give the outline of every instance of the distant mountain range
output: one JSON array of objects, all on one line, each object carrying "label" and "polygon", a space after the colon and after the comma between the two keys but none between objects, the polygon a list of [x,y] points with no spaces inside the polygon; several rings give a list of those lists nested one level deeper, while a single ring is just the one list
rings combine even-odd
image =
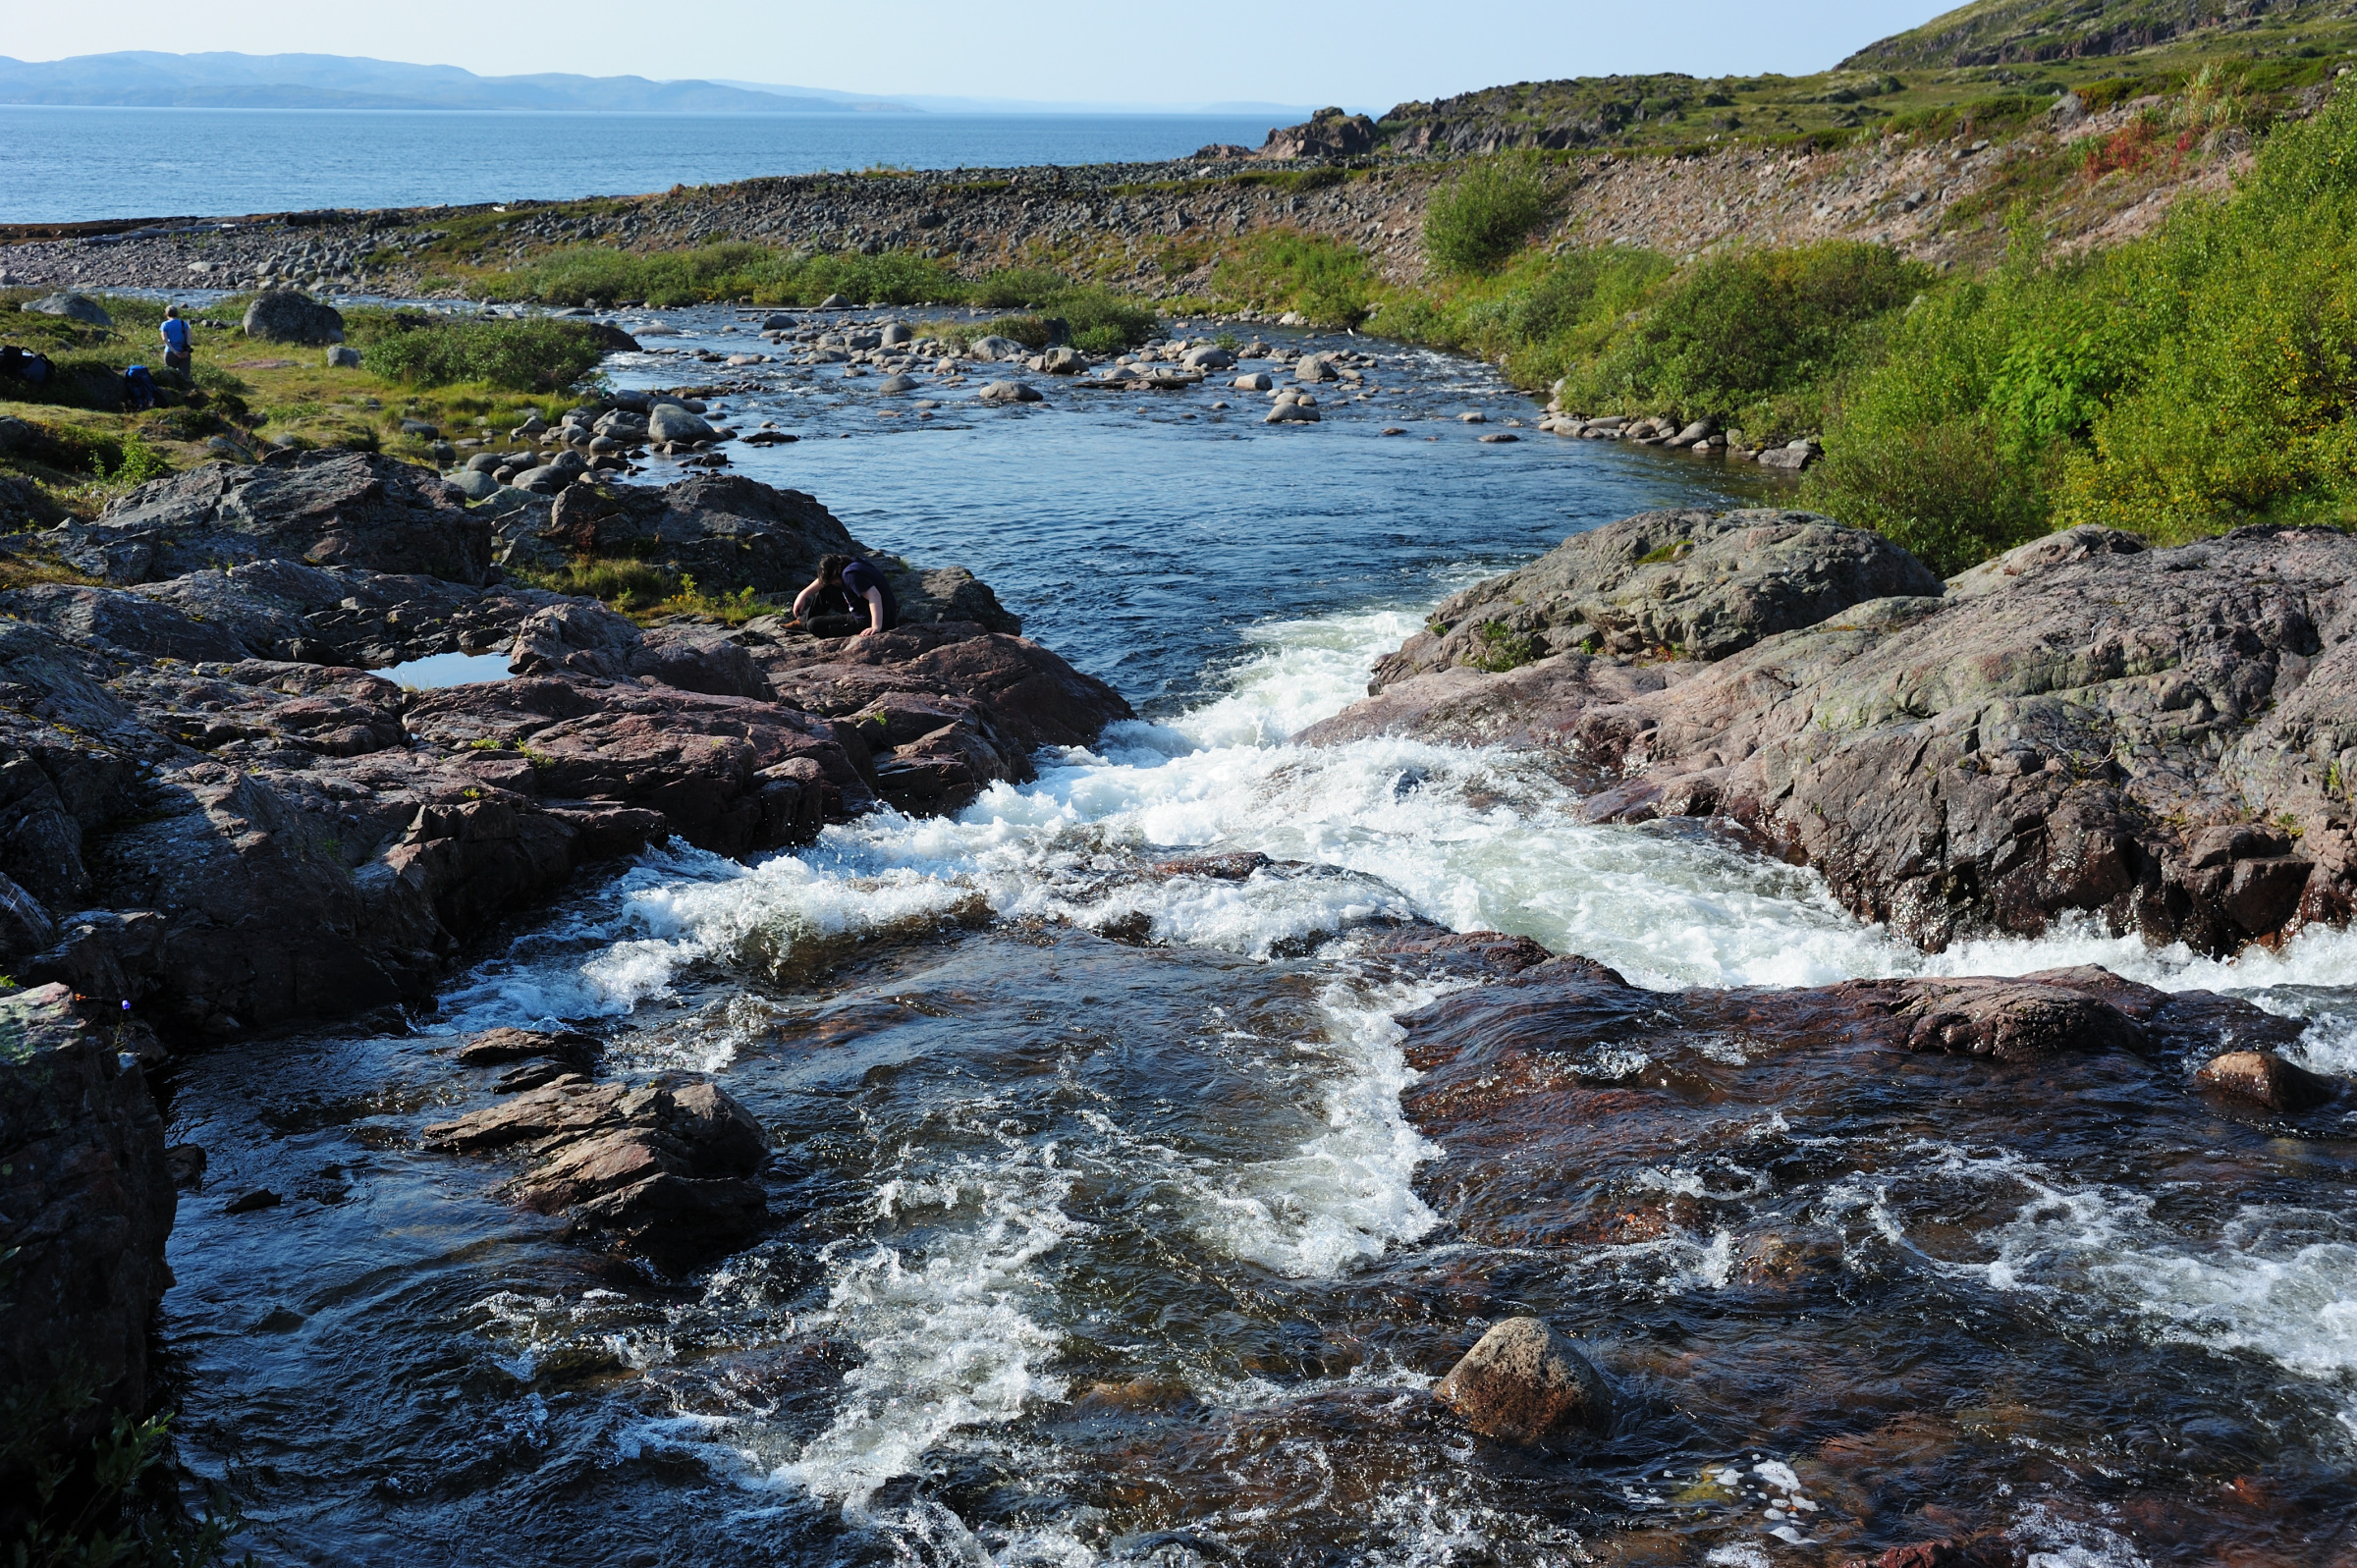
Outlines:
[{"label": "distant mountain range", "polygon": [[1275,123],[1307,116],[1304,106],[1252,103],[1164,105],[1058,103],[918,96],[887,99],[821,88],[728,81],[656,81],[636,77],[595,78],[562,73],[484,78],[457,67],[419,65],[328,55],[122,52],[30,63],[0,56],[0,103],[26,105],[308,109],[511,110],[736,114],[974,113],[1182,113],[1270,115]]}]

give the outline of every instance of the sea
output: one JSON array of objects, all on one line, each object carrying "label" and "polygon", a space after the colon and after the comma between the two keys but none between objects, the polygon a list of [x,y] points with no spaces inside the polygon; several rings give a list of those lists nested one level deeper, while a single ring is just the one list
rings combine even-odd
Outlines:
[{"label": "sea", "polygon": [[[2295,1056],[2323,1073],[2357,1071],[2357,940],[2322,930],[2227,963],[2081,927],[1927,954],[1840,908],[1815,875],[1681,824],[1595,825],[1542,758],[1387,738],[1309,748],[1291,737],[1363,695],[1372,668],[1448,593],[1635,510],[1782,502],[1774,477],[1702,459],[1539,435],[1536,408],[1484,365],[1392,344],[1240,327],[1377,357],[1361,389],[1326,389],[1320,424],[1269,426],[1250,392],[1083,393],[1047,377],[1044,404],[991,409],[955,387],[898,399],[838,367],[755,359],[710,400],[724,418],[800,438],[738,456],[738,472],[817,495],[870,547],[975,568],[1036,637],[1124,691],[1140,714],[945,818],[880,812],[744,864],[674,845],[593,876],[476,946],[433,1004],[407,1021],[245,1040],[185,1057],[169,1082],[169,1137],[208,1151],[204,1190],[183,1194],[158,1342],[184,1462],[244,1509],[240,1547],[270,1563],[1466,1568],[1598,1563],[1821,1568],[1956,1535],[2032,1568],[2341,1562],[2357,1506],[2357,1148],[2345,1115],[2288,1125],[2188,1093],[2175,1060],[2005,1065],[1693,1037],[1637,1015],[1603,1045],[1517,1067],[1549,1093],[1435,1121],[1398,1017],[1461,984],[1389,963],[1368,943],[1403,922],[1510,932],[1606,962],[1654,992],[2105,964],[2153,986],[2229,990],[2306,1023]],[[755,1245],[678,1278],[579,1246],[504,1196],[517,1163],[431,1152],[422,1129],[493,1100],[448,1053],[495,1025],[589,1029],[611,1078],[709,1074],[769,1132],[769,1228]],[[1580,1340],[1617,1391],[1612,1430],[1563,1449],[1493,1445],[1448,1418],[1433,1385],[1489,1323],[1527,1312]],[[761,351],[760,317],[708,308],[626,315],[647,349],[608,362],[618,385],[676,387],[716,373],[696,353]],[[1157,868],[1178,857],[1257,852],[1269,863],[1242,879]],[[256,1187],[285,1203],[231,1213]]]},{"label": "sea", "polygon": [[1267,119],[1225,115],[690,115],[501,112],[192,109],[0,105],[0,223],[52,223],[139,217],[221,216],[338,207],[367,208],[636,194],[752,178],[881,168],[929,170],[1155,161],[1179,158],[1215,141],[1259,145],[1272,128]]}]

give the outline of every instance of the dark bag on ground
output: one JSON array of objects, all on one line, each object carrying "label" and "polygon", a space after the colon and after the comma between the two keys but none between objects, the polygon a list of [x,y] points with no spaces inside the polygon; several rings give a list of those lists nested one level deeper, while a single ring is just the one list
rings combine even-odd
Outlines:
[{"label": "dark bag on ground", "polygon": [[0,380],[15,380],[30,385],[44,384],[50,381],[53,367],[45,355],[11,346],[0,346]]}]

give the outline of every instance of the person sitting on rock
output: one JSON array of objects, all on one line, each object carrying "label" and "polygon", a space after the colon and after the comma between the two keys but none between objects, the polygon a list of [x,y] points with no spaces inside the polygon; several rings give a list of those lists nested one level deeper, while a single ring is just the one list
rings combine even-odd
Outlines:
[{"label": "person sitting on rock", "polygon": [[192,334],[189,323],[183,318],[178,305],[169,305],[159,330],[165,346],[164,363],[168,370],[189,373],[192,362]]},{"label": "person sitting on rock", "polygon": [[830,590],[840,589],[847,607],[857,613],[856,608],[864,599],[871,623],[856,634],[862,636],[895,628],[898,622],[898,603],[883,571],[867,560],[843,554],[829,554],[822,559],[817,577],[796,596],[792,613],[798,619],[814,600],[823,607],[831,596]]}]

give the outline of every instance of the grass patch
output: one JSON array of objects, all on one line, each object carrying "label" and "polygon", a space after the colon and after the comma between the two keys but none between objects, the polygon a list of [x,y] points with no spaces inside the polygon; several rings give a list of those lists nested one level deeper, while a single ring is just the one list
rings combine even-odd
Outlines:
[{"label": "grass patch", "polygon": [[1262,308],[1297,311],[1316,326],[1352,328],[1365,320],[1380,292],[1372,262],[1361,248],[1323,237],[1305,235],[1290,229],[1271,229],[1254,234],[1215,269],[1211,286],[1219,295]]},{"label": "grass patch", "polygon": [[575,246],[557,250],[511,269],[483,273],[469,281],[489,297],[576,305],[594,299],[605,306],[627,299],[665,308],[725,299],[744,299],[759,304],[816,305],[838,293],[856,303],[907,304],[959,297],[963,288],[946,265],[911,252],[818,254],[782,251],[751,243],[736,242],[693,248],[640,253],[608,246]]}]

